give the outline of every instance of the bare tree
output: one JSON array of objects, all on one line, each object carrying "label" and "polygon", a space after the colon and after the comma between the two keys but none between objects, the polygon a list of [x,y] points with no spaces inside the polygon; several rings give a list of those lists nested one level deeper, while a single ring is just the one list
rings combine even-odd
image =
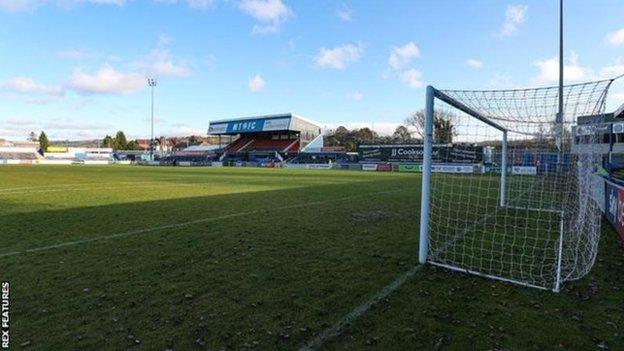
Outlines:
[{"label": "bare tree", "polygon": [[395,142],[400,144],[409,143],[412,141],[412,138],[408,129],[408,128],[402,125],[399,125],[395,130],[392,136],[392,140]]},{"label": "bare tree", "polygon": [[[457,135],[457,131],[455,127],[458,121],[459,116],[447,110],[439,109],[434,111],[434,143],[452,143],[453,137]],[[406,118],[404,122],[407,126],[412,127],[413,133],[416,139],[424,140],[425,132],[425,121],[424,110],[419,110]]]}]

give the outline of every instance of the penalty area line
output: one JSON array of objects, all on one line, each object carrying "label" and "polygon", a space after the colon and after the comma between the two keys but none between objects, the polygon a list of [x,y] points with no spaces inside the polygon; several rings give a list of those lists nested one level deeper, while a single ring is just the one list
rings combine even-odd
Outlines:
[{"label": "penalty area line", "polygon": [[408,280],[424,267],[424,265],[417,265],[405,273],[396,278],[396,279],[379,291],[368,300],[358,306],[336,323],[330,327],[324,330],[313,339],[300,348],[299,351],[310,351],[317,350],[325,344],[329,340],[343,333],[344,328],[367,313],[371,307],[378,303],[403,285]]},{"label": "penalty area line", "polygon": [[311,201],[303,203],[274,207],[269,209],[256,210],[234,213],[218,216],[205,218],[184,222],[165,225],[113,234],[86,239],[71,241],[45,246],[27,249],[19,251],[0,253],[0,258],[19,255],[22,254],[38,252],[101,241],[141,234],[176,228],[185,227],[191,225],[211,222],[220,220],[247,216],[255,214],[266,213],[289,209],[326,204],[330,203],[371,196],[395,193],[404,191],[409,189],[395,189],[383,191],[368,193],[323,200]]}]

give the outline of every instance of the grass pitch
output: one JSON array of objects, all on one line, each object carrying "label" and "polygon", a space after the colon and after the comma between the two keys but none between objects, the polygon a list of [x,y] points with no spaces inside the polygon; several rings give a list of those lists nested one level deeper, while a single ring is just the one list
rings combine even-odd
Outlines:
[{"label": "grass pitch", "polygon": [[[11,347],[44,350],[147,349],[299,349],[417,264],[420,178],[411,174],[271,169],[56,166],[4,166],[0,168],[0,280],[11,282]],[[326,349],[564,349],[624,348],[624,254],[608,224],[604,224],[601,252],[592,273],[581,281],[567,284],[560,295],[427,267],[322,347]]]}]

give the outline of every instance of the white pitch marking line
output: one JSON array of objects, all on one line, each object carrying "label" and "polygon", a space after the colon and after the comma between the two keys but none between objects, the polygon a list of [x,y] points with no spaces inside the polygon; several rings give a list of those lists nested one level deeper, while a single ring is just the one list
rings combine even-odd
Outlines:
[{"label": "white pitch marking line", "polygon": [[315,201],[277,207],[266,209],[235,213],[213,217],[206,218],[185,222],[177,223],[166,225],[143,229],[134,230],[115,234],[86,239],[67,242],[51,245],[28,249],[21,251],[8,252],[0,254],[0,258],[23,254],[50,250],[58,248],[72,246],[117,238],[169,229],[182,227],[195,224],[204,223],[225,219],[240,217],[254,214],[263,213],[295,208],[315,205],[319,205],[363,197],[400,192],[407,189],[396,189],[384,191],[350,196],[325,200]]},{"label": "white pitch marking line", "polygon": [[[63,192],[76,191],[112,190],[132,188],[130,189],[141,188],[154,188],[166,186],[169,187],[204,187],[208,188],[210,184],[204,183],[181,183],[171,184],[164,182],[126,182],[132,185],[129,185],[101,184],[99,187],[77,188],[50,189],[27,191],[4,192],[0,192],[0,196],[7,195],[21,195],[41,193]],[[94,186],[98,184],[90,184]],[[122,184],[121,182],[116,184]],[[103,187],[102,185],[108,185]]]},{"label": "white pitch marking line", "polygon": [[73,183],[57,185],[34,186],[15,187],[13,188],[0,188],[0,193],[8,192],[12,192],[22,190],[27,190],[34,189],[38,190],[43,189],[52,188],[67,187],[81,185],[86,185],[93,184],[93,182],[80,182],[78,183]]},{"label": "white pitch marking line", "polygon": [[[0,195],[28,194],[50,192],[66,191],[85,190],[89,190],[102,189],[102,185],[109,188],[129,186],[136,184],[137,186],[149,184],[164,184],[160,182],[150,182],[130,181],[128,182],[100,183],[82,183],[68,184],[64,186],[35,187],[31,187],[7,189],[0,189]],[[82,186],[80,187],[66,188],[70,186]],[[90,186],[88,187],[82,187],[83,186]]]},{"label": "white pitch marking line", "polygon": [[368,300],[358,306],[342,318],[341,320],[330,327],[324,330],[313,339],[299,349],[301,351],[310,351],[318,349],[327,341],[341,334],[346,326],[347,326],[364,315],[373,306],[399,288],[410,278],[412,277],[425,266],[421,265],[417,265],[397,278],[378,292]]}]

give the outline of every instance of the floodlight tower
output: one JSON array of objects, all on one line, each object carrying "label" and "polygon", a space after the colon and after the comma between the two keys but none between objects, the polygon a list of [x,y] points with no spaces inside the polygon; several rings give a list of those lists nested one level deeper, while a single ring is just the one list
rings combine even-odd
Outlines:
[{"label": "floodlight tower", "polygon": [[150,146],[150,160],[153,161],[154,159],[154,88],[156,87],[157,83],[157,79],[155,78],[148,78],[147,80],[148,84],[151,88],[151,125]]}]

